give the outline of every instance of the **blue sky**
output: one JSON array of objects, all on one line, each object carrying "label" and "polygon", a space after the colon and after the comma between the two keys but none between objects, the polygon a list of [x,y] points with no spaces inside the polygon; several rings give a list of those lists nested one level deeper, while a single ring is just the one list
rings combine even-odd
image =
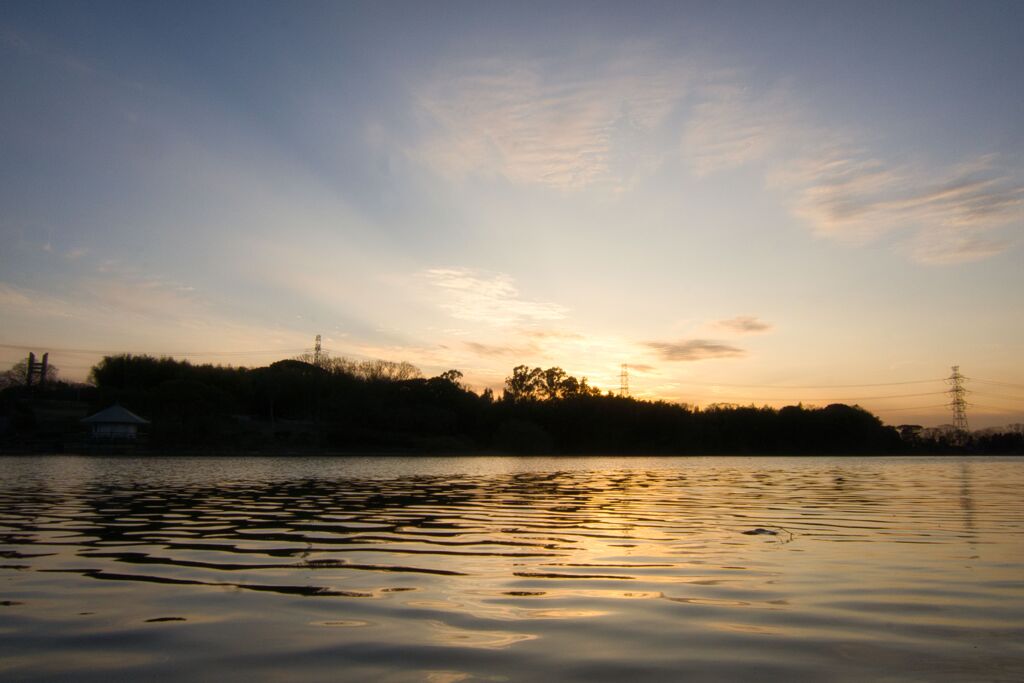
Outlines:
[{"label": "blue sky", "polygon": [[[835,386],[940,379],[958,362],[968,376],[1024,385],[1021,234],[1024,223],[1024,7],[1018,3],[267,3],[11,3],[0,11],[0,320],[0,362],[15,362],[27,347],[47,350],[67,376],[82,378],[101,352],[189,353],[193,360],[256,365],[298,352],[319,332],[334,354],[412,361],[430,373],[456,366],[474,388],[498,387],[515,364],[556,365],[616,390],[620,363],[630,363],[633,394],[699,404],[856,401],[890,421],[948,422],[941,382],[856,388]],[[1024,401],[988,396],[979,384],[971,414],[977,426],[1021,421]]]}]

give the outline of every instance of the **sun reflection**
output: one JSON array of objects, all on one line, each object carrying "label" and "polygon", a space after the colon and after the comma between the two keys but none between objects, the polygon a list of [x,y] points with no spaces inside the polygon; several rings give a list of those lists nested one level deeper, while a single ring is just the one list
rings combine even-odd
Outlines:
[{"label": "sun reflection", "polygon": [[429,621],[432,639],[439,644],[455,647],[462,647],[488,649],[502,649],[518,643],[535,639],[540,636],[532,634],[493,630],[476,630],[459,628],[439,621]]},{"label": "sun reflection", "polygon": [[[765,634],[792,645],[796,639],[873,640],[894,627],[920,642],[932,642],[937,631],[973,637],[1010,632],[1016,623],[1020,544],[1014,505],[1019,470],[992,462],[921,462],[896,459],[481,459],[402,459],[413,475],[399,473],[395,460],[324,461],[324,474],[310,477],[310,464],[279,459],[275,476],[263,482],[224,474],[234,461],[162,461],[118,460],[98,470],[46,467],[47,477],[19,480],[0,491],[3,552],[5,640],[24,637],[25,617],[58,625],[53,640],[65,633],[105,637],[139,628],[168,648],[167,638],[245,632],[285,649],[344,656],[370,642],[381,651],[401,651],[415,670],[459,677],[464,659],[458,652],[511,650],[517,658],[570,657],[582,642],[614,661],[691,661],[695,651],[679,642],[737,647]],[[458,663],[453,669],[436,669],[426,653],[440,645]],[[975,546],[986,548],[987,562],[974,555]],[[668,633],[676,649],[664,649]]]}]

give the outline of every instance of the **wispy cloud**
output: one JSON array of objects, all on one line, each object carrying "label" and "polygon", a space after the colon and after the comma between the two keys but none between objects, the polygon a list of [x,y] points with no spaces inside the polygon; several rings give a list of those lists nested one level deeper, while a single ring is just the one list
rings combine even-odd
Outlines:
[{"label": "wispy cloud", "polygon": [[648,134],[662,123],[685,90],[692,70],[640,50],[627,57],[606,54],[587,64],[499,60],[480,61],[459,67],[448,66],[418,94],[418,105],[436,127],[436,134],[418,152],[431,164],[445,173],[459,175],[472,172],[500,175],[515,183],[536,183],[564,189],[580,188],[599,182],[623,183],[631,170],[658,147]]},{"label": "wispy cloud", "polygon": [[196,296],[191,287],[149,276],[137,277],[123,274],[117,277],[85,278],[78,283],[79,289],[91,300],[92,305],[106,309],[110,314],[119,316],[126,320],[133,318],[149,321],[158,319],[187,327],[198,323],[208,316],[207,304]]},{"label": "wispy cloud", "polygon": [[786,105],[786,97],[781,90],[773,90],[756,95],[750,87],[726,77],[702,87],[699,100],[693,107],[683,133],[683,153],[696,175],[702,176],[738,167],[764,158],[780,144],[793,127],[792,105]]},{"label": "wispy cloud", "polygon": [[537,349],[532,347],[527,347],[508,345],[490,344],[478,342],[464,342],[464,346],[473,353],[480,356],[491,357],[510,357],[523,358],[537,353]]},{"label": "wispy cloud", "polygon": [[42,346],[56,336],[111,353],[126,351],[162,353],[202,349],[220,352],[230,350],[236,360],[278,360],[276,353],[259,351],[245,357],[246,349],[275,347],[292,348],[301,347],[306,340],[305,335],[291,330],[255,325],[218,311],[213,305],[187,286],[154,277],[140,276],[115,268],[111,271],[73,280],[61,290],[68,294],[60,296],[11,283],[0,283],[0,318],[5,321],[4,332],[12,339]]},{"label": "wispy cloud", "polygon": [[745,355],[745,350],[721,342],[701,339],[692,339],[675,342],[667,342],[655,341],[647,342],[646,345],[658,353],[662,359],[670,361],[695,361],[719,358],[737,357]]},{"label": "wispy cloud", "polygon": [[527,337],[539,340],[582,340],[586,337],[580,333],[565,330],[545,329],[523,329],[522,334]]},{"label": "wispy cloud", "polygon": [[609,52],[587,64],[533,60],[483,60],[446,68],[417,93],[417,104],[432,129],[415,154],[448,175],[479,173],[501,176],[513,182],[574,189],[603,184],[620,190],[636,178],[637,168],[649,168],[668,153],[659,143],[682,114],[679,153],[698,177],[770,162],[769,184],[782,191],[783,202],[819,236],[861,246],[889,235],[914,260],[925,263],[948,263],[981,259],[1005,250],[1013,241],[997,233],[1024,220],[1024,180],[1019,169],[1001,166],[995,157],[985,156],[942,169],[933,169],[922,163],[897,163],[882,153],[870,153],[865,136],[821,124],[787,81],[754,85],[749,75],[733,70],[697,69],[694,62],[660,59],[654,50],[641,50],[629,58]]},{"label": "wispy cloud", "polygon": [[715,327],[735,333],[740,334],[755,334],[768,332],[773,329],[773,325],[758,318],[753,316],[738,316],[733,318],[720,320],[714,323]]},{"label": "wispy cloud", "polygon": [[906,245],[915,260],[924,263],[940,265],[945,264],[978,261],[994,256],[1006,250],[1013,244],[1012,240],[987,237],[970,230],[937,227],[926,231],[922,230]]},{"label": "wispy cloud", "polygon": [[628,372],[637,372],[643,374],[649,374],[656,373],[657,369],[655,366],[649,364],[639,363],[630,363],[628,366]]},{"label": "wispy cloud", "polygon": [[745,84],[742,74],[727,75],[700,88],[700,100],[692,109],[683,133],[683,150],[695,174],[702,177],[771,159],[770,185],[781,190],[794,215],[806,221],[815,234],[853,245],[863,245],[889,235],[914,260],[925,263],[951,263],[983,259],[1005,249],[1013,242],[998,233],[1024,222],[1024,173],[1017,167],[1004,165],[996,155],[981,155],[947,167],[934,167],[922,162],[895,162],[883,153],[869,151],[865,136],[814,124],[812,114],[785,89],[768,87],[757,90]]},{"label": "wispy cloud", "polygon": [[466,268],[440,268],[427,270],[424,275],[441,297],[440,306],[456,318],[485,323],[496,326],[505,326],[527,324],[532,322],[558,320],[566,317],[567,309],[563,306],[550,302],[532,301],[521,298],[512,278],[504,274],[490,274]]},{"label": "wispy cloud", "polygon": [[864,154],[833,152],[829,156],[805,163],[796,176],[795,212],[809,222],[815,233],[854,243],[865,243],[888,233],[905,232],[912,234],[901,242],[914,260],[927,263],[949,263],[976,260],[997,254],[1011,244],[995,232],[1024,222],[1024,179],[1011,169],[1000,166],[994,156],[985,156],[953,168],[930,171],[910,167],[898,168]]},{"label": "wispy cloud", "polygon": [[0,311],[8,315],[21,315],[36,318],[72,318],[77,317],[75,306],[66,300],[35,290],[7,283],[0,282]]}]

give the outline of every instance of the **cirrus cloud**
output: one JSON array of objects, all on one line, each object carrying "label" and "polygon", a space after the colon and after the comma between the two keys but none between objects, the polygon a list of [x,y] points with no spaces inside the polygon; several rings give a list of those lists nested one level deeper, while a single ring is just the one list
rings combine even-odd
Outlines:
[{"label": "cirrus cloud", "polygon": [[796,188],[794,211],[808,222],[816,234],[856,244],[864,244],[889,233],[911,233],[900,244],[916,262],[939,264],[979,260],[1001,252],[1012,243],[999,232],[1024,223],[1024,180],[1019,173],[1000,164],[996,156],[987,155],[950,168],[930,171],[911,167],[900,168],[865,154],[841,150],[834,150],[818,159],[805,161],[792,177]]},{"label": "cirrus cloud", "polygon": [[434,128],[434,134],[415,154],[448,175],[462,175],[471,172],[499,175],[515,183],[534,183],[561,189],[578,189],[601,182],[618,185],[626,181],[631,171],[646,164],[661,151],[651,132],[664,122],[685,91],[695,69],[678,61],[661,58],[642,49],[603,54],[586,63],[574,63],[574,59],[553,63],[532,59],[480,60],[457,66],[448,65],[437,78],[429,80],[417,93],[417,104]]},{"label": "cirrus cloud", "polygon": [[773,328],[773,325],[754,316],[738,316],[733,318],[716,321],[715,327],[739,334],[754,334],[770,332]]},{"label": "cirrus cloud", "polygon": [[815,235],[859,247],[891,236],[898,249],[919,263],[942,264],[980,260],[998,254],[1014,244],[1010,234],[1024,223],[1024,169],[994,153],[963,156],[959,162],[938,166],[922,160],[899,162],[865,137],[833,126],[813,124],[813,111],[792,97],[789,89],[776,87],[752,88],[742,74],[727,74],[701,89],[683,130],[683,148],[695,176],[705,176],[771,160],[768,184],[780,191],[792,214],[804,220]]},{"label": "cirrus cloud", "polygon": [[693,106],[682,136],[683,153],[696,176],[704,176],[738,167],[761,160],[776,149],[785,139],[793,127],[794,107],[789,102],[792,96],[781,89],[771,89],[758,95],[751,88],[728,76],[712,80],[701,89],[699,101]]},{"label": "cirrus cloud", "polygon": [[662,359],[669,361],[697,361],[718,358],[739,357],[747,354],[744,350],[718,341],[697,339],[674,342],[650,341],[645,345],[657,352]]},{"label": "cirrus cloud", "polygon": [[532,301],[521,298],[512,278],[503,273],[491,274],[467,268],[436,268],[425,271],[423,275],[441,297],[440,306],[455,318],[486,323],[495,326],[507,326],[563,319],[569,310],[558,304],[550,302]]}]

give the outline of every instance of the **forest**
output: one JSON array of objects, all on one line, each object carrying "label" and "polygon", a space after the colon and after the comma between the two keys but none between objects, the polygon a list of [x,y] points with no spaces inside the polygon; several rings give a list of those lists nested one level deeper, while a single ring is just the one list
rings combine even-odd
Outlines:
[{"label": "forest", "polygon": [[107,356],[92,368],[88,385],[75,385],[52,378],[41,387],[27,387],[9,378],[0,394],[0,443],[7,451],[22,449],[73,450],[87,438],[79,417],[116,403],[151,421],[142,434],[141,448],[162,452],[252,452],[594,454],[775,454],[1024,453],[1024,438],[1020,433],[924,436],[914,424],[894,428],[860,407],[847,405],[767,407],[720,405],[698,408],[682,404],[638,399],[607,394],[558,368],[513,367],[499,398],[488,389],[478,394],[462,384],[462,373],[454,369],[429,378],[409,363],[304,356],[254,368],[198,364],[166,357],[126,354]]}]

